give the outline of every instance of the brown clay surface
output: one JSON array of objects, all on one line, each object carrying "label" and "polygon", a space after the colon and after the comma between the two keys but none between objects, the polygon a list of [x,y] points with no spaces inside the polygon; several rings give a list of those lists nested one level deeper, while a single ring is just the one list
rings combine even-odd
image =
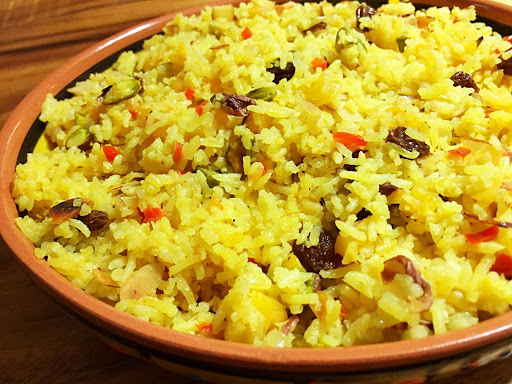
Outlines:
[{"label": "brown clay surface", "polygon": [[[187,383],[187,379],[181,379],[145,362],[119,354],[102,343],[94,334],[70,318],[23,273],[4,243],[0,240],[0,361],[0,382],[41,383],[110,383],[171,382],[180,384]],[[4,123],[11,111],[31,89],[52,71],[72,56],[82,51],[102,39],[134,24],[166,13],[200,4],[207,4],[206,0],[161,1],[157,0],[58,0],[51,1],[28,0],[8,0],[0,2],[0,83],[4,88],[0,95],[0,127]],[[441,382],[457,384],[468,383],[503,384],[512,382],[512,357],[460,377]],[[511,0],[502,0],[504,4]]]}]

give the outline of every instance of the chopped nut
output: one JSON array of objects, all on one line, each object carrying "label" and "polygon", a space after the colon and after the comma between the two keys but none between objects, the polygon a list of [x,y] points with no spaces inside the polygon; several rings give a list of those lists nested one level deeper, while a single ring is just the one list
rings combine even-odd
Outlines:
[{"label": "chopped nut", "polygon": [[320,22],[303,31],[302,33],[305,35],[309,32],[314,33],[318,31],[323,30],[327,27],[327,23],[323,22]]},{"label": "chopped nut", "polygon": [[156,295],[156,291],[162,280],[161,274],[151,265],[148,264],[142,267],[129,276],[123,284],[120,290],[120,300],[131,299],[138,299],[144,297]]},{"label": "chopped nut", "polygon": [[228,148],[226,155],[226,159],[233,169],[235,173],[243,174],[244,171],[243,166],[243,158],[247,153],[247,152],[241,141],[238,141]]},{"label": "chopped nut", "polygon": [[414,282],[419,285],[423,290],[423,295],[418,300],[423,304],[419,307],[419,311],[428,310],[432,303],[433,299],[430,285],[424,280],[410,259],[402,255],[399,255],[385,261],[383,270],[381,273],[382,280],[386,283],[391,282],[396,274],[405,274],[411,276]]},{"label": "chopped nut", "polygon": [[512,222],[498,221],[493,219],[489,220],[483,220],[479,218],[479,216],[463,211],[462,213],[464,216],[479,222],[491,225],[495,225],[502,228],[512,228]]},{"label": "chopped nut", "polygon": [[74,199],[69,199],[57,204],[50,209],[49,215],[52,219],[53,223],[58,225],[64,221],[71,218],[75,218],[79,216],[82,205],[85,204],[92,206],[92,202],[86,199],[80,198],[72,198]]},{"label": "chopped nut", "polygon": [[282,327],[281,330],[282,333],[286,335],[294,331],[296,327],[299,322],[299,319],[297,315],[292,315],[288,320]]},{"label": "chopped nut", "polygon": [[111,276],[108,274],[102,271],[98,268],[94,268],[92,272],[95,279],[100,283],[106,286],[118,288],[119,287],[119,283],[113,280]]}]

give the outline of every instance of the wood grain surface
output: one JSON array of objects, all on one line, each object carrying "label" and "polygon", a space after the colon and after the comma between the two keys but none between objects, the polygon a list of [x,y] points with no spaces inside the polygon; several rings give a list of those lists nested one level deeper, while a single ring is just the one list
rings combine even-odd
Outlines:
[{"label": "wood grain surface", "polygon": [[[24,275],[2,240],[0,240],[0,383],[170,383],[185,384],[187,380],[142,361],[122,355],[106,346],[82,325],[71,319]],[[139,22],[179,9],[206,2],[205,0],[0,0],[0,83],[3,88],[0,94],[0,127],[4,123],[11,111],[32,88],[47,75],[73,55],[82,51],[102,39]],[[512,383],[512,357],[439,384],[464,384],[468,383],[491,384],[501,384]],[[501,0],[510,4],[512,0]]]}]

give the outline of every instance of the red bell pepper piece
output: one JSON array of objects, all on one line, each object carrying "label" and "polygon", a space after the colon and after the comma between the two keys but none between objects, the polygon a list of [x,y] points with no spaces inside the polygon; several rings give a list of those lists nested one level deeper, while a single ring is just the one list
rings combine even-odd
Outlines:
[{"label": "red bell pepper piece", "polygon": [[116,156],[120,154],[120,151],[115,147],[111,145],[103,145],[102,148],[104,154],[107,160],[111,163],[113,162]]},{"label": "red bell pepper piece", "polygon": [[203,112],[203,108],[208,102],[209,101],[205,100],[199,104],[196,108],[196,113],[197,111],[198,116],[201,116]]},{"label": "red bell pepper piece", "polygon": [[498,235],[499,231],[499,227],[497,226],[492,226],[488,228],[487,229],[477,233],[471,234],[465,234],[465,236],[467,240],[470,244],[477,244],[481,242],[486,242],[494,240]]},{"label": "red bell pepper piece", "polygon": [[338,132],[333,134],[334,140],[342,144],[346,147],[352,150],[360,148],[366,146],[368,143],[362,136],[353,134],[346,132]]},{"label": "red bell pepper piece", "polygon": [[264,163],[262,163],[262,172],[261,176],[265,175],[267,172],[267,171],[266,167]]},{"label": "red bell pepper piece", "polygon": [[199,332],[203,334],[210,333],[212,332],[212,325],[211,323],[209,324],[203,324],[197,325]]},{"label": "red bell pepper piece", "polygon": [[146,208],[143,212],[143,223],[154,222],[155,222],[165,217],[165,213],[162,209],[158,208]]},{"label": "red bell pepper piece", "polygon": [[450,150],[449,152],[451,155],[458,156],[463,158],[467,156],[472,151],[469,149],[464,147],[460,147]]},{"label": "red bell pepper piece", "polygon": [[252,37],[253,35],[252,31],[247,27],[242,31],[241,35],[244,40],[246,40]]},{"label": "red bell pepper piece", "polygon": [[189,88],[185,91],[185,95],[188,100],[192,100],[194,97],[195,91]]},{"label": "red bell pepper piece", "polygon": [[496,257],[495,263],[493,265],[490,270],[499,274],[503,274],[506,278],[512,278],[512,256],[510,256],[506,254],[497,254]]},{"label": "red bell pepper piece", "polygon": [[173,160],[175,164],[179,164],[181,162],[182,158],[182,144],[178,142],[174,142],[174,147]]},{"label": "red bell pepper piece", "polygon": [[324,58],[322,58],[318,57],[314,59],[311,64],[312,64],[313,69],[316,70],[316,68],[322,68],[322,71],[326,69],[327,68],[329,64],[327,60]]},{"label": "red bell pepper piece", "polygon": [[346,318],[347,313],[347,309],[342,305],[340,311],[340,319],[342,320]]}]

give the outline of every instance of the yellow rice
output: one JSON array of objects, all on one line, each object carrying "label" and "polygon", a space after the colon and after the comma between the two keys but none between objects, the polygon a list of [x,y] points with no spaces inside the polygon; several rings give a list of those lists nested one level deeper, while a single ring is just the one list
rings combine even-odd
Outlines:
[{"label": "yellow rice", "polygon": [[[29,154],[26,164],[17,165],[13,193],[18,209],[28,214],[16,220],[20,229],[35,245],[35,255],[89,294],[141,319],[183,332],[257,345],[334,347],[425,337],[476,324],[481,319],[508,311],[512,300],[512,282],[490,270],[498,254],[512,252],[512,229],[500,228],[496,239],[472,245],[463,235],[487,229],[489,220],[512,222],[512,193],[503,187],[512,182],[512,167],[504,149],[512,146],[512,79],[496,68],[501,54],[512,46],[497,33],[475,19],[475,8],[435,8],[416,12],[412,4],[392,0],[362,24],[371,30],[357,33],[362,42],[339,52],[334,49],[338,29],[355,30],[357,2],[276,5],[267,0],[254,0],[237,8],[225,7],[215,11],[208,7],[196,17],[177,16],[162,33],[147,40],[141,52],[124,52],[110,70],[92,75],[69,90],[75,97],[60,101],[48,94],[40,118],[46,125],[45,136],[54,148]],[[306,271],[292,251],[292,242],[315,246],[323,228],[339,233],[335,247],[342,260],[342,267],[319,272],[323,283],[317,292],[310,287],[315,275]],[[184,92],[193,88],[195,100],[208,100],[218,92],[242,95],[260,87],[276,87],[276,98],[249,106],[250,117],[243,123],[207,103],[201,116]],[[56,225],[48,215],[50,208],[61,201],[79,197],[87,198],[110,217],[108,227],[92,232],[80,220],[70,219]],[[381,275],[385,261],[399,255],[408,257],[432,288],[433,302],[429,310],[419,311],[415,303],[424,291],[408,274],[396,274],[391,282],[384,282]],[[102,89],[132,76],[143,78],[144,92],[94,113]],[[431,155],[423,158],[385,141],[390,129],[406,126],[408,135],[429,144]],[[88,152],[64,146],[69,135],[79,128],[75,112],[91,117],[95,144]],[[253,152],[243,159],[244,176],[229,171],[225,151],[232,140],[239,140]],[[365,137],[368,152],[353,159],[351,150],[332,139],[335,132],[347,132]],[[274,62],[293,63],[297,71],[291,80],[274,85],[267,69]],[[477,95],[471,88],[455,87],[449,77],[460,70],[471,74],[481,90]],[[162,208],[166,216],[157,222],[142,223],[139,212],[151,207]],[[198,167],[215,169],[222,174],[219,185],[210,188]],[[102,144],[114,145],[121,153],[111,164],[102,152]],[[378,192],[384,182],[401,188],[387,197]],[[176,66],[173,75],[162,77],[159,65],[170,62]],[[448,151],[462,146],[472,151],[464,158],[448,155]],[[314,33],[302,32],[322,20],[328,24],[325,30]],[[142,284],[143,297],[119,292]],[[329,67],[312,69],[313,59],[326,57]],[[175,143],[182,143],[183,160],[174,164]],[[300,321],[289,333],[283,327],[294,314]],[[364,208],[373,215],[358,221],[356,214]],[[397,39],[407,37],[405,51],[398,51]],[[399,204],[400,217],[394,217],[389,206]],[[418,19],[428,16],[429,25],[419,28]],[[253,35],[245,40],[240,36],[247,26]],[[357,165],[357,172],[346,170],[344,165]],[[470,211],[479,221],[462,214]]]}]

